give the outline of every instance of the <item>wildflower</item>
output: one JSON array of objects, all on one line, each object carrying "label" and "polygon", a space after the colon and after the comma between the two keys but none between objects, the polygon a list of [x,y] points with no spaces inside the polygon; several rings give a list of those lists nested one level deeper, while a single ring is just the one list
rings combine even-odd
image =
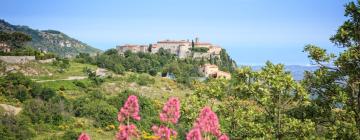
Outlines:
[{"label": "wildflower", "polygon": [[175,124],[176,124],[178,120],[180,117],[180,103],[178,99],[173,97],[168,100],[168,101],[164,106],[162,112],[160,114],[160,120],[164,122],[169,122]]},{"label": "wildflower", "polygon": [[87,134],[83,132],[84,133],[80,133],[82,134],[78,137],[78,140],[90,140],[90,138]]},{"label": "wildflower", "polygon": [[223,134],[217,139],[220,140],[229,140],[229,137],[227,135]]},{"label": "wildflower", "polygon": [[210,133],[216,136],[219,136],[221,134],[219,129],[220,127],[217,115],[208,107],[204,107],[198,117],[194,127],[201,129],[199,130],[206,133]]},{"label": "wildflower", "polygon": [[131,140],[131,138],[135,138],[139,137],[139,134],[138,134],[136,126],[132,124],[128,125],[121,125],[119,126],[119,130],[117,134],[116,135],[116,140]]},{"label": "wildflower", "polygon": [[118,114],[118,121],[121,122],[125,120],[126,118],[131,117],[136,120],[140,120],[141,119],[139,115],[139,106],[137,97],[133,95],[131,95],[131,97],[130,95],[122,108],[121,108]]},{"label": "wildflower", "polygon": [[167,127],[163,126],[157,127],[159,126],[154,125],[153,127],[152,125],[152,129],[154,132],[156,137],[157,136],[160,138],[158,139],[165,140],[170,140],[171,138],[171,136],[176,136],[177,134],[177,132]]},{"label": "wildflower", "polygon": [[193,128],[186,136],[186,140],[202,140],[202,137],[201,132],[199,128]]}]

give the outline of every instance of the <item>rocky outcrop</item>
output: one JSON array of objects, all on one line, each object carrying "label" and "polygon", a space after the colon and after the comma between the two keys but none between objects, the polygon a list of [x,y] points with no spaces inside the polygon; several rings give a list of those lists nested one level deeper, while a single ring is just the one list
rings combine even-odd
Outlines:
[{"label": "rocky outcrop", "polygon": [[0,107],[4,109],[5,113],[15,115],[16,115],[23,109],[10,105],[4,104],[0,104]]}]

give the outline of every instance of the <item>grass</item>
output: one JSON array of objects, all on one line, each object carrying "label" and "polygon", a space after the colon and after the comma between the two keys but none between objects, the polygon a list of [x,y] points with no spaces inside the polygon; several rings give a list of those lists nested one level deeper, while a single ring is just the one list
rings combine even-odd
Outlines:
[{"label": "grass", "polygon": [[101,88],[104,92],[109,94],[110,95],[115,95],[125,90],[131,90],[136,92],[143,96],[163,101],[167,100],[169,96],[170,97],[172,96],[174,97],[185,98],[186,95],[193,93],[194,92],[190,89],[170,79],[157,76],[153,77],[155,82],[152,84],[147,85],[143,86],[140,85],[135,82],[127,82],[130,80],[126,80],[132,76],[129,76],[137,73],[133,73],[129,72],[122,76],[106,80],[106,82],[102,84]]},{"label": "grass", "polygon": [[[40,73],[40,74],[35,76],[31,76],[31,78],[37,81],[42,80],[49,80],[62,79],[66,79],[72,76],[86,76],[86,75],[83,71],[85,67],[92,69],[92,70],[96,70],[98,67],[93,65],[87,64],[78,63],[71,61],[70,64],[70,66],[65,72],[61,73],[58,72],[56,67],[51,64],[53,63],[48,63],[44,64],[38,63],[36,65],[43,69],[47,70],[50,73]],[[51,73],[51,75],[48,74]]]}]

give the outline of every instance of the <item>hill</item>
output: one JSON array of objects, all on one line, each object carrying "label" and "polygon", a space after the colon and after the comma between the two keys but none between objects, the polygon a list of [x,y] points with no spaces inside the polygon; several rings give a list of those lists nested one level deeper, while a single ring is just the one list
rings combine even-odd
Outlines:
[{"label": "hill", "polygon": [[[298,81],[303,79],[304,75],[305,70],[306,71],[310,71],[310,72],[314,71],[320,67],[316,66],[311,65],[313,66],[297,65],[285,65],[285,69],[286,71],[290,71],[290,72],[292,75],[294,79]],[[256,71],[262,70],[260,69],[264,66],[252,66],[252,69]]]},{"label": "hill", "polygon": [[32,37],[32,41],[27,44],[28,45],[36,49],[39,49],[55,53],[56,54],[63,57],[72,57],[78,54],[79,53],[84,53],[95,54],[101,50],[92,47],[80,41],[70,37],[67,35],[59,31],[53,30],[41,30],[33,29],[27,26],[13,25],[5,21],[0,19],[0,31],[7,32],[14,32],[16,31],[25,33],[31,36]]}]

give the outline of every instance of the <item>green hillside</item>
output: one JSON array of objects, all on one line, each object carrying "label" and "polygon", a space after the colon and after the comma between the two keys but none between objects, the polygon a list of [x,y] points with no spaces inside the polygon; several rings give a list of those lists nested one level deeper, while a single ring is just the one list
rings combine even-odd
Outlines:
[{"label": "green hillside", "polygon": [[80,41],[70,37],[63,33],[59,31],[53,30],[41,30],[33,29],[27,26],[13,25],[9,23],[4,20],[0,20],[0,31],[7,32],[16,32],[14,31],[26,33],[32,37],[32,41],[27,43],[27,45],[32,47],[36,49],[39,49],[54,53],[60,56],[65,57],[70,57],[75,56],[80,53],[84,53],[95,54],[101,50],[92,47]]}]

